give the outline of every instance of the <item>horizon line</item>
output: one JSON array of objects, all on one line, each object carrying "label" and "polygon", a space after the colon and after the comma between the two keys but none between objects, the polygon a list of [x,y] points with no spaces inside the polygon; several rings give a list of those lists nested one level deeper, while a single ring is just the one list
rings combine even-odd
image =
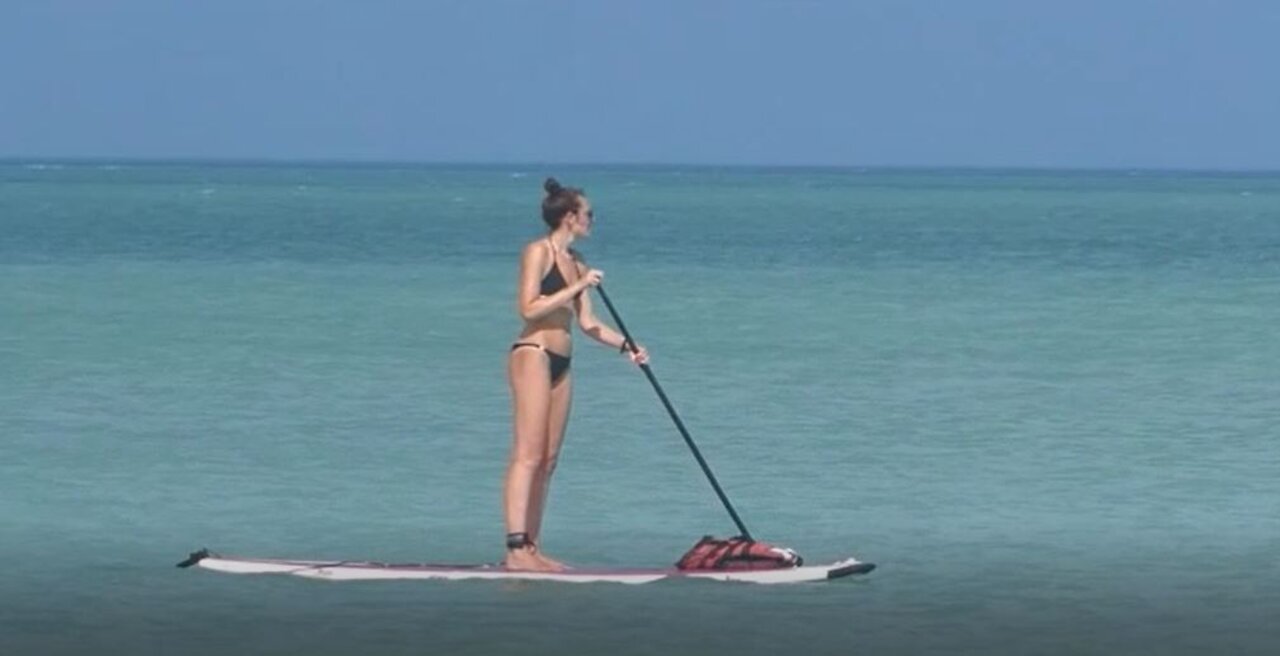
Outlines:
[{"label": "horizon line", "polygon": [[637,168],[662,168],[774,170],[893,171],[952,171],[1111,172],[1253,174],[1280,174],[1280,168],[1235,168],[1127,165],[1123,166],[1096,166],[1025,164],[988,165],[970,164],[873,164],[714,162],[606,161],[462,160],[394,159],[322,157],[267,157],[177,156],[170,157],[138,156],[117,157],[92,155],[56,156],[0,155],[0,164],[102,164],[159,165],[174,164],[298,166],[415,167],[457,167],[494,168],[498,167]]}]

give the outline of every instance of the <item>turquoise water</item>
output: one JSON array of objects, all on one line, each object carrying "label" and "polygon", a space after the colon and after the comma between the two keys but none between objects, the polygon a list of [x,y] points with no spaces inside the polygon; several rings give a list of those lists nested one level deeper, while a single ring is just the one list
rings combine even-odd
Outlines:
[{"label": "turquoise water", "polygon": [[[414,167],[0,162],[1,555],[12,566],[0,589],[0,653],[460,653],[771,654],[799,648],[815,653],[1274,653],[1280,642],[1280,482],[1280,380],[1280,176],[1133,172],[801,170],[628,167]],[[537,233],[540,178],[549,172],[589,191],[597,211],[597,234],[582,246],[631,329],[653,354],[653,369],[754,534],[820,562],[854,554],[881,567],[863,580],[785,588],[669,582],[637,587],[477,583],[328,583],[177,570],[171,566],[196,547],[243,555],[476,562],[500,557],[500,483],[510,435],[504,357],[518,326],[512,306],[516,252]],[[643,377],[615,352],[579,339],[574,365],[577,399],[546,526],[545,549],[572,564],[667,565],[704,533],[730,534],[733,527]]]}]

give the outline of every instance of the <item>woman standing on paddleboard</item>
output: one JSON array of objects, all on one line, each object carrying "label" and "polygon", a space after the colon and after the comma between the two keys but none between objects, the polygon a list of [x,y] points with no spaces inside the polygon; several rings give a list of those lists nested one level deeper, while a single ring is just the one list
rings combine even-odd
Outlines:
[{"label": "woman standing on paddleboard", "polygon": [[552,177],[545,182],[541,214],[549,229],[547,236],[528,243],[522,250],[516,302],[524,327],[509,353],[508,375],[513,399],[513,443],[504,486],[504,497],[507,553],[504,562],[508,568],[551,571],[565,569],[563,564],[541,553],[538,546],[550,479],[555,467],[569,417],[572,383],[570,368],[572,323],[574,318],[583,333],[604,344],[629,354],[634,363],[647,363],[647,352],[638,346],[634,353],[626,348],[624,336],[602,322],[593,313],[588,289],[601,283],[603,272],[588,268],[569,246],[578,238],[588,237],[593,223],[593,209],[583,190],[563,187]]}]

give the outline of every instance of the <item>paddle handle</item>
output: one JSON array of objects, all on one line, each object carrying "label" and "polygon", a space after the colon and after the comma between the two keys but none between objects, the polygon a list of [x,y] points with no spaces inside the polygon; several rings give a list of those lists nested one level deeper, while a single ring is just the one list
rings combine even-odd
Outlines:
[{"label": "paddle handle", "polygon": [[[733,506],[688,431],[647,363],[639,364],[658,396],[721,502],[730,515],[742,537],[752,541],[750,533]],[[638,349],[635,342],[601,284],[594,287],[600,296],[625,340],[623,346],[635,353]]]}]

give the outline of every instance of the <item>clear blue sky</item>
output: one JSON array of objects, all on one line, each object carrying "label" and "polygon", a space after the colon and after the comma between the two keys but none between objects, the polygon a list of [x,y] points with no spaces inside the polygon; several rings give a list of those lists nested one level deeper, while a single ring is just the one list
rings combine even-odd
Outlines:
[{"label": "clear blue sky", "polygon": [[873,0],[435,0],[4,0],[0,5],[0,157],[357,159],[444,162],[588,162],[1280,169],[1280,0]]}]

